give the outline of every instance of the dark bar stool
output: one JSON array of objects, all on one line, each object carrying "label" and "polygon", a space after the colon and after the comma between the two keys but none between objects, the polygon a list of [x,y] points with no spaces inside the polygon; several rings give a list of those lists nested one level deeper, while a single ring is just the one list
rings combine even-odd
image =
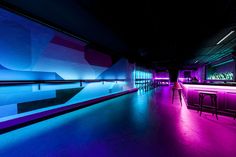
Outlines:
[{"label": "dark bar stool", "polygon": [[[202,109],[203,107],[210,108],[214,109],[216,116],[217,120],[218,119],[217,114],[217,94],[213,92],[200,92],[199,95],[199,103],[200,111],[200,115],[201,117]],[[205,96],[209,96],[211,99],[211,103],[212,107],[208,106],[203,106],[203,104]],[[214,112],[211,113],[214,115]]]},{"label": "dark bar stool", "polygon": [[180,102],[182,107],[182,100],[181,95],[182,89],[178,82],[174,82],[174,84],[172,88],[173,93],[172,98],[172,103],[173,105],[174,98],[174,94],[176,90],[178,91]]}]

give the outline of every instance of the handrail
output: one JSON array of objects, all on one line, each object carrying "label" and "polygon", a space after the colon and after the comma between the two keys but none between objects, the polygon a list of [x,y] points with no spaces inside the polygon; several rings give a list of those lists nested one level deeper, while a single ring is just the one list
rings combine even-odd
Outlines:
[{"label": "handrail", "polygon": [[83,83],[100,82],[112,82],[121,81],[125,81],[128,79],[81,79],[79,80],[0,80],[0,86],[15,85],[32,84],[36,84],[51,83],[55,84],[72,83],[78,83],[76,82]]}]

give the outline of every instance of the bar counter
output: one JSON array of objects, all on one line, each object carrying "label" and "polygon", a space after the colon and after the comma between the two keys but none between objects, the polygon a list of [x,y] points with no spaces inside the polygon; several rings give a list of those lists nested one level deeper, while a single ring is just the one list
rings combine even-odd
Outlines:
[{"label": "bar counter", "polygon": [[[217,96],[217,105],[218,113],[220,114],[232,116],[236,117],[236,85],[233,81],[232,83],[180,83],[183,89],[183,95],[188,108],[197,109],[199,108],[199,93],[204,92],[208,92],[215,93]],[[212,106],[210,97],[205,97],[203,105],[211,107]]]}]

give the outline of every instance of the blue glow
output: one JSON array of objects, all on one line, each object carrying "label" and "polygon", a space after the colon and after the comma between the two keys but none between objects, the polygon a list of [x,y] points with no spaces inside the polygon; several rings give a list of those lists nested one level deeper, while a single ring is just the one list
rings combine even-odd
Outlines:
[{"label": "blue glow", "polygon": [[[115,63],[110,67],[105,67],[92,65],[86,60],[84,51],[82,50],[86,44],[82,42],[77,42],[78,40],[67,36],[47,27],[20,16],[14,14],[0,8],[0,32],[1,36],[0,41],[0,80],[53,80],[57,79],[61,80],[90,79],[127,79],[127,70],[129,66],[129,63],[127,59],[121,59]],[[64,45],[54,41],[61,40],[60,39],[76,43],[78,47],[83,47],[80,49],[75,49],[70,47],[70,45]],[[96,59],[106,62],[112,59],[109,57],[105,57],[106,60],[98,55]]]},{"label": "blue glow", "polygon": [[231,59],[229,60],[228,60],[224,62],[222,62],[218,64],[211,66],[214,67],[215,67],[226,64],[234,61],[235,60]]},{"label": "blue glow", "polygon": [[23,113],[18,114],[17,111],[18,111],[17,104],[22,103],[49,99],[53,98],[57,98],[56,90],[76,88],[80,88],[80,84],[78,83],[58,85],[48,84],[42,84],[39,91],[37,83],[33,85],[11,86],[4,86],[0,88],[0,109],[4,110],[4,112],[0,112],[0,121],[3,121],[14,118],[19,117],[36,113],[69,105],[97,98],[124,91],[130,88],[125,81],[121,81],[107,82],[105,81],[104,83],[100,82],[92,83],[87,83],[83,89],[63,104],[59,104],[30,111]]},{"label": "blue glow", "polygon": [[56,80],[56,78],[60,78],[61,77],[57,77],[57,74],[53,72],[49,73],[51,72],[39,72],[23,71],[7,70],[1,70],[0,68],[0,80]]},{"label": "blue glow", "polygon": [[152,79],[152,77],[153,77],[151,72],[149,72],[137,70],[135,73],[135,78],[138,79]]},{"label": "blue glow", "polygon": [[74,112],[69,113],[71,114],[66,114],[47,120],[39,122],[37,124],[26,126],[26,127],[15,130],[2,135],[0,135],[1,142],[0,143],[0,152],[3,150],[13,146],[16,144],[21,143],[28,139],[32,138],[49,131],[61,126],[64,126],[69,121],[76,120],[80,117],[82,117],[86,114],[90,113],[92,111],[97,110],[101,108],[107,104],[100,104],[102,105],[98,105],[90,106]]},{"label": "blue glow", "polygon": [[0,117],[4,117],[14,115],[18,114],[17,113],[17,104],[7,104],[9,105],[0,106]]},{"label": "blue glow", "polygon": [[104,82],[104,84],[100,82],[95,83],[91,83],[86,86],[86,88],[85,88],[79,93],[69,101],[66,103],[71,104],[86,101],[92,99],[97,98],[111,94],[119,92],[126,90],[125,89],[126,82],[121,82],[117,81],[117,83],[113,82]]},{"label": "blue glow", "polygon": [[55,91],[51,91],[35,92],[30,91],[22,93],[18,92],[16,94],[15,92],[8,94],[10,93],[2,94],[1,92],[0,97],[1,104],[0,106],[14,103],[19,103],[33,101],[45,99],[54,98],[56,97],[56,95]]},{"label": "blue glow", "polygon": [[[68,40],[81,45],[76,45],[81,48],[87,44],[81,42],[77,42],[78,40],[62,34],[56,31],[22,17],[1,9],[0,10],[0,32],[1,36],[0,41],[0,80],[39,80],[72,79],[99,79],[99,77],[103,77],[105,79],[126,79],[126,68],[128,64],[127,60],[123,60],[118,62],[111,67],[110,68],[91,65],[88,62],[85,58],[85,52],[77,49],[72,49],[70,46],[60,45],[60,43],[55,43],[54,40],[60,38],[67,41]],[[103,59],[99,57],[99,55],[97,59]]]},{"label": "blue glow", "polygon": [[[48,91],[53,90],[64,89],[79,88],[80,88],[80,84],[79,82],[77,83],[61,84],[41,84],[40,89],[40,91]],[[37,84],[35,85],[32,86],[33,91],[39,91],[38,85]],[[86,86],[87,83],[83,83],[83,86]]]},{"label": "blue glow", "polygon": [[207,79],[208,80],[233,80],[234,78],[234,76],[232,72],[227,72],[223,73],[213,73],[213,74],[208,76]]},{"label": "blue glow", "polygon": [[147,83],[151,80],[153,79],[153,74],[147,70],[136,70],[135,75],[135,79],[136,79],[135,81],[136,85],[134,85],[138,88],[142,87],[143,85]]},{"label": "blue glow", "polygon": [[[64,105],[69,105],[80,102],[128,90],[134,87],[133,83],[135,72],[132,77],[134,65],[130,64],[127,59],[121,59],[114,63],[112,62],[111,57],[102,57],[106,54],[100,55],[96,55],[96,58],[102,62],[111,62],[109,66],[98,65],[91,64],[86,56],[87,52],[84,49],[87,43],[80,42],[76,39],[62,34],[52,29],[10,12],[0,9],[0,56],[0,81],[17,80],[76,80],[80,79],[84,80],[91,79],[124,79],[128,81],[109,82],[83,83],[83,89],[81,90],[79,83],[57,85],[47,84],[41,84],[40,90],[37,84],[33,85],[13,86],[8,86],[0,87],[0,117],[0,121],[32,114],[60,107]],[[32,106],[32,111],[25,111],[25,113],[17,114],[18,106],[28,105],[36,105],[43,108],[37,109]],[[140,72],[140,78],[151,78],[150,74],[146,72]],[[63,102],[56,100],[59,92],[62,96]],[[68,41],[67,45],[59,41]],[[49,104],[39,105],[43,102],[48,102]],[[67,99],[64,99],[64,95],[69,96]],[[58,102],[61,104],[54,103],[54,101]],[[92,51],[90,55],[94,55]],[[76,46],[72,47],[74,43]],[[67,93],[62,93],[66,91]],[[54,104],[54,106],[49,105]]]},{"label": "blue glow", "polygon": [[148,100],[149,102],[148,98],[150,97],[149,93],[145,92],[141,90],[139,90],[137,94],[139,95],[135,100],[131,100],[136,102],[134,103],[132,103],[132,119],[137,129],[142,130],[146,128],[148,113],[149,105]]}]

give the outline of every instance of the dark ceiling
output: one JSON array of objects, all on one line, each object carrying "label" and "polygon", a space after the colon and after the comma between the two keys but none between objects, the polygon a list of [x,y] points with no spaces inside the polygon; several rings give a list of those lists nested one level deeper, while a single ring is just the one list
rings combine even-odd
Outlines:
[{"label": "dark ceiling", "polygon": [[20,0],[2,0],[0,3],[3,6],[34,18],[57,28],[61,30],[82,38],[88,40],[91,46],[101,49],[110,54],[127,57],[131,61],[151,67],[169,66],[185,66],[191,64],[202,64],[211,62],[230,54],[234,49],[236,42],[234,39],[236,32],[227,40],[218,45],[216,43],[234,28],[236,20],[236,0],[190,0],[186,1],[168,0],[159,1],[157,0],[134,1],[122,0],[49,0],[32,1]]}]

